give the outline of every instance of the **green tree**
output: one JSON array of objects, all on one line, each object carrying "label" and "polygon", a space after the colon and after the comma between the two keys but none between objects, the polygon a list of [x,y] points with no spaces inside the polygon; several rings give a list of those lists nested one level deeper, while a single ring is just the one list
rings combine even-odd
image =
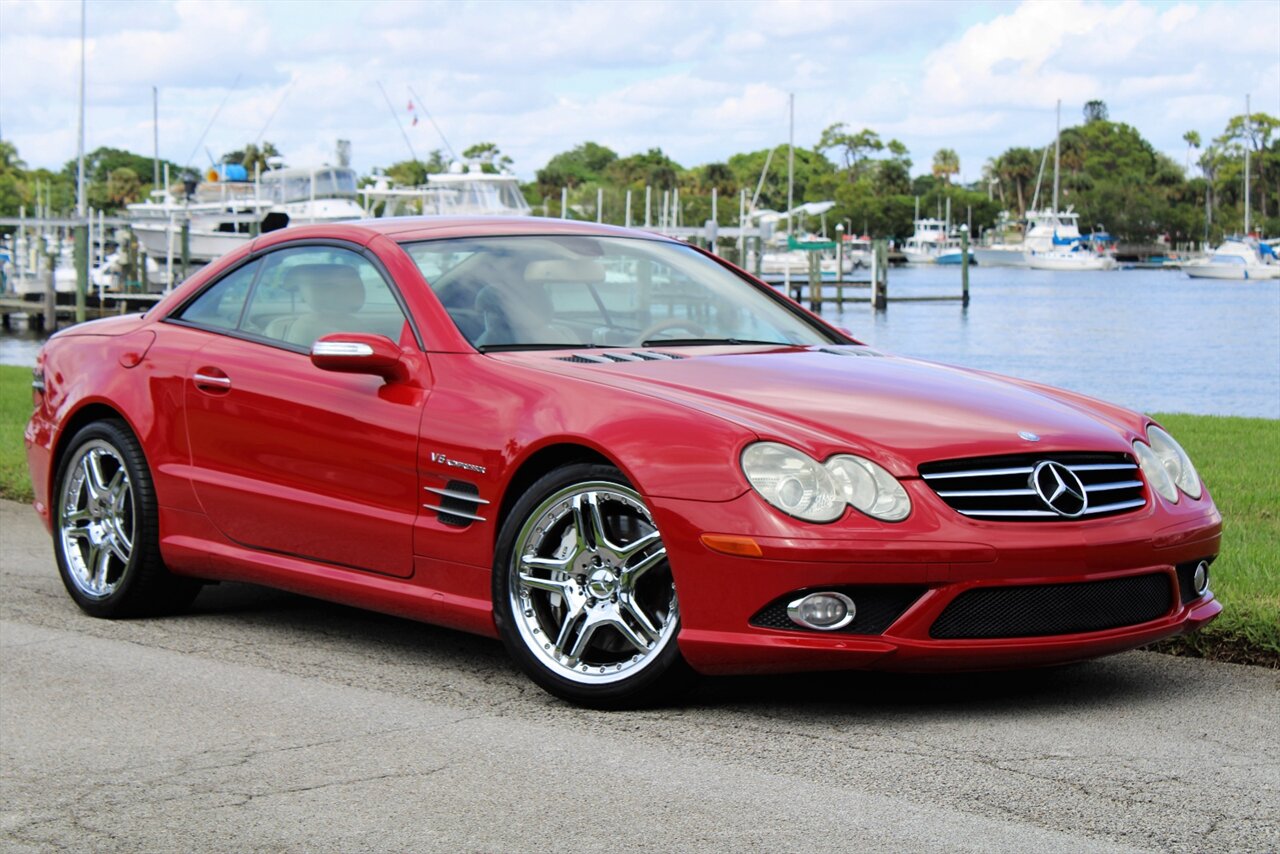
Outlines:
[{"label": "green tree", "polygon": [[1091,100],[1086,102],[1083,108],[1085,123],[1087,124],[1099,121],[1109,121],[1109,111],[1105,102],[1101,100]]},{"label": "green tree", "polygon": [[843,122],[833,124],[824,129],[815,148],[819,152],[824,154],[829,151],[837,151],[841,157],[850,182],[856,181],[862,174],[871,155],[884,149],[885,145],[877,133],[869,129],[864,129],[856,133],[848,132]]},{"label": "green tree", "polygon": [[590,182],[598,181],[606,168],[618,158],[618,154],[606,147],[589,141],[581,144],[569,151],[559,153],[551,158],[544,167],[536,171],[536,182],[541,195],[548,196],[566,187],[571,189]]},{"label": "green tree", "polygon": [[268,160],[274,157],[282,157],[281,153],[271,141],[264,141],[260,146],[250,142],[242,148],[223,154],[220,162],[242,165],[251,179],[255,174],[255,170],[263,173],[269,169]]},{"label": "green tree", "polygon": [[483,172],[493,174],[509,170],[514,161],[508,156],[502,153],[498,145],[492,142],[480,142],[470,146],[462,152],[463,159],[467,161],[479,161]]},{"label": "green tree", "polygon": [[951,176],[958,174],[960,167],[960,161],[957,153],[954,149],[944,148],[936,152],[933,159],[932,172],[934,176],[942,179],[945,184],[951,184]]},{"label": "green tree", "polygon": [[1188,130],[1182,137],[1183,141],[1187,143],[1187,151],[1186,162],[1184,170],[1188,174],[1190,170],[1190,165],[1191,153],[1193,149],[1199,149],[1201,145],[1201,138],[1199,133],[1194,130]]}]

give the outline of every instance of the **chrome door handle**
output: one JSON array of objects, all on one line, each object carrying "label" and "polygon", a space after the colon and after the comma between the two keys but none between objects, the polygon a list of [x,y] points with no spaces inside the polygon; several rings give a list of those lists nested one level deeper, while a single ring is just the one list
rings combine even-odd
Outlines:
[{"label": "chrome door handle", "polygon": [[205,385],[214,386],[224,389],[230,389],[232,384],[230,378],[224,377],[214,376],[197,372],[193,375],[193,379],[197,385]]}]

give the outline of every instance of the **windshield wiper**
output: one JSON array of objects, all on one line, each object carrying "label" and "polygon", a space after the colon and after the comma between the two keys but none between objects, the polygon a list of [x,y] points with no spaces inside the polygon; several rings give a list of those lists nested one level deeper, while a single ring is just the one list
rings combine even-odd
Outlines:
[{"label": "windshield wiper", "polygon": [[609,349],[614,348],[618,345],[583,344],[569,343],[505,343],[484,345],[475,348],[481,353],[504,352],[528,350],[557,350],[562,349],[566,350],[585,349]]},{"label": "windshield wiper", "polygon": [[789,342],[772,341],[736,338],[673,338],[669,339],[651,339],[643,341],[641,346],[648,347],[688,346],[709,345],[745,345],[796,346]]}]

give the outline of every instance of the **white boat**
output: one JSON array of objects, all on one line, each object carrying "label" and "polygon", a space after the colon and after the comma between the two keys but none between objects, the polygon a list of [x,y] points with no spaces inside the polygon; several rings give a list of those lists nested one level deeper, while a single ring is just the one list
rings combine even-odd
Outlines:
[{"label": "white boat", "polygon": [[845,235],[843,239],[844,272],[851,272],[859,268],[867,268],[871,267],[872,251],[872,239],[868,236]]},{"label": "white boat", "polygon": [[971,251],[974,258],[978,265],[986,267],[1026,267],[1025,254],[1025,249],[1022,243],[998,243],[985,246],[976,246]]},{"label": "white boat", "polygon": [[313,168],[288,168],[271,170],[261,176],[262,196],[272,203],[267,215],[282,215],[288,219],[283,225],[322,223],[363,218],[365,213],[357,201],[357,176],[355,170],[344,166],[322,166]]},{"label": "white boat", "polygon": [[360,191],[363,201],[363,215],[381,217],[419,214],[449,216],[530,216],[531,209],[520,189],[518,179],[510,173],[485,173],[480,163],[464,164],[454,161],[448,172],[428,175],[426,184],[414,187],[396,187],[384,176],[380,176],[373,185]]},{"label": "white boat", "polygon": [[958,252],[960,241],[947,237],[945,221],[932,218],[915,219],[913,235],[903,244],[902,251],[909,263],[916,264],[930,264],[937,263],[939,257],[953,251]]},{"label": "white boat", "polygon": [[1189,277],[1232,280],[1280,279],[1280,264],[1268,263],[1268,258],[1276,258],[1268,245],[1267,250],[1261,250],[1263,244],[1252,238],[1233,238],[1225,241],[1206,259],[1185,264],[1182,269]]},{"label": "white boat", "polygon": [[223,165],[210,172],[209,179],[194,187],[187,198],[176,198],[166,188],[155,192],[152,200],[127,206],[139,243],[151,258],[180,257],[183,223],[188,223],[188,258],[199,263],[217,258],[250,240],[254,232],[263,233],[295,224],[361,219],[365,214],[356,200],[356,173],[348,167],[330,167],[278,169],[263,174],[257,183],[247,180],[243,167]]},{"label": "white boat", "polygon": [[1090,271],[1111,270],[1116,268],[1115,257],[1102,253],[1089,250],[1080,243],[1076,243],[1070,248],[1060,248],[1043,252],[1025,252],[1025,265],[1032,269],[1054,271]]}]

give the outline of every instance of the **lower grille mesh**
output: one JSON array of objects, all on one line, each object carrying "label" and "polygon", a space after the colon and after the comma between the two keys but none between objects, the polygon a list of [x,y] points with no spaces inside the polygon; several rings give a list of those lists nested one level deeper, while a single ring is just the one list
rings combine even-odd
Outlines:
[{"label": "lower grille mesh", "polygon": [[930,629],[930,636],[936,639],[966,639],[1028,637],[1097,631],[1138,624],[1160,618],[1169,612],[1173,601],[1171,581],[1163,573],[1099,581],[1064,584],[971,589],[961,594],[949,604]]}]

